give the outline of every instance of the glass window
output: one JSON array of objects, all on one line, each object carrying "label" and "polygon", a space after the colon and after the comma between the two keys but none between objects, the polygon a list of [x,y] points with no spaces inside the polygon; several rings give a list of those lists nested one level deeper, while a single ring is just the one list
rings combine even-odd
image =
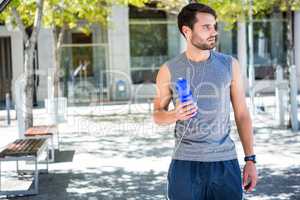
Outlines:
[{"label": "glass window", "polygon": [[12,75],[12,55],[11,42],[11,38],[9,37],[0,37],[0,109],[4,108],[5,106],[5,101],[6,93],[10,93],[11,94]]},{"label": "glass window", "polygon": [[[76,68],[72,70],[76,70],[78,66],[85,65],[86,67],[87,68],[83,71],[85,76],[93,76],[93,62],[91,62],[93,59],[93,47],[91,46],[80,46],[82,47],[72,48],[72,57],[73,61],[72,62],[74,67],[76,67]],[[90,35],[86,35],[82,33],[72,33],[72,44],[91,44],[92,42],[92,36]]]},{"label": "glass window", "polygon": [[[275,68],[278,63],[284,67],[285,67],[286,63],[286,51],[285,51],[287,47],[285,42],[286,40],[285,28],[286,24],[285,20],[279,17],[277,18],[273,17],[268,19],[268,18],[261,20],[255,20],[253,24],[253,40],[254,56],[255,78],[256,80],[269,79],[274,80]],[[248,52],[249,54],[249,47]]]},{"label": "glass window", "polygon": [[219,51],[226,54],[233,55],[231,56],[237,57],[237,25],[236,25],[231,29],[227,29],[227,28],[224,23],[220,22],[219,24],[218,22],[218,51]]},{"label": "glass window", "polygon": [[147,83],[155,83],[155,73],[159,68],[168,58],[168,52],[167,29],[167,25],[164,23],[147,23],[147,21],[140,21],[141,23],[136,23],[132,22],[130,25],[130,54],[131,56],[130,60],[131,66],[131,74],[132,80],[134,84]]},{"label": "glass window", "polygon": [[108,98],[108,94],[106,86],[106,75],[105,71],[107,64],[108,53],[107,50],[108,48],[106,43],[96,43],[95,37],[100,37],[100,35],[93,34],[89,35],[85,35],[84,33],[72,33],[68,39],[69,43],[62,44],[61,67],[63,71],[63,77],[61,77],[61,88],[65,97],[67,97],[70,104],[87,104],[98,102]]},{"label": "glass window", "polygon": [[130,19],[129,23],[130,39],[130,64],[131,76],[133,84],[150,83],[155,83],[156,75],[161,65],[166,61],[179,53],[179,39],[180,35],[175,20],[168,20],[166,15],[164,12],[155,10],[138,10],[132,7],[130,9]]},{"label": "glass window", "polygon": [[[286,21],[281,15],[277,13],[274,17],[262,19],[258,20],[259,19],[254,20],[253,25],[253,40],[254,56],[255,78],[257,80],[269,79],[272,80],[274,79],[275,69],[276,65],[279,64],[285,67],[286,63],[286,50],[287,46],[285,40],[286,42]],[[224,23],[218,23],[218,29],[219,33],[218,48],[219,51],[237,57],[237,47],[238,43],[237,38],[237,25],[231,30],[226,30]],[[248,24],[250,23],[246,23],[247,29],[247,41],[246,41],[248,48],[247,47],[248,59],[249,59],[248,31]],[[248,77],[248,71],[247,74]]]},{"label": "glass window", "polygon": [[130,53],[133,57],[154,56],[167,55],[168,48],[167,41],[167,27],[165,23],[161,23],[153,21],[152,22],[148,21],[140,21],[140,23],[134,23],[134,20],[130,25],[130,49]]}]

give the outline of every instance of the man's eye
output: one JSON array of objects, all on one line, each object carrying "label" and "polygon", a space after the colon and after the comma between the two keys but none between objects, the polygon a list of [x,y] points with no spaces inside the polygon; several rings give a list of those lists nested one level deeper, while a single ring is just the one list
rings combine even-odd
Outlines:
[{"label": "man's eye", "polygon": [[205,25],[203,26],[205,30],[209,30],[210,26],[209,28],[209,25]]}]

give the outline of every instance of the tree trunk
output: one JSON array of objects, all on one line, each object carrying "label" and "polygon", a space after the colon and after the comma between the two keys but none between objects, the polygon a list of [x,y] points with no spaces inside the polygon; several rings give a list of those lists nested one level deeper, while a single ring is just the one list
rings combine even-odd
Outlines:
[{"label": "tree trunk", "polygon": [[53,88],[52,93],[50,97],[48,97],[49,102],[53,103],[54,122],[53,120],[52,123],[57,123],[58,121],[59,106],[59,102],[58,98],[61,93],[60,90],[60,74],[61,54],[61,44],[63,40],[65,30],[65,26],[63,26],[60,30],[57,38],[57,28],[55,27],[53,27],[54,47],[53,51],[54,59],[54,68],[52,73],[51,71],[52,81],[52,86]]},{"label": "tree trunk", "polygon": [[32,31],[30,38],[29,37],[25,29],[24,23],[23,22],[18,12],[15,7],[12,9],[12,13],[16,21],[18,27],[19,27],[23,34],[23,40],[25,45],[24,58],[24,64],[25,80],[24,91],[25,95],[24,102],[24,124],[25,130],[33,126],[33,114],[32,110],[33,102],[33,89],[34,85],[33,62],[33,52],[34,52],[38,36],[39,31],[41,26],[43,11],[44,0],[36,0],[37,7],[35,15],[35,18]]},{"label": "tree trunk", "polygon": [[289,67],[294,64],[294,48],[293,41],[292,24],[292,11],[290,7],[290,5],[287,11],[287,63],[288,67]]},{"label": "tree trunk", "polygon": [[25,74],[25,80],[24,91],[25,95],[24,102],[24,115],[25,130],[26,130],[31,127],[32,127],[33,123],[33,115],[32,111],[33,99],[33,89],[34,85],[33,74],[33,55],[34,47],[30,46],[29,47],[25,47],[25,58],[24,62]]},{"label": "tree trunk", "polygon": [[297,84],[292,76],[294,76],[292,67],[295,63],[294,56],[294,48],[292,22],[292,7],[291,9],[292,4],[293,3],[286,0],[287,10],[287,63],[289,75],[289,102],[290,112],[289,116],[288,127],[293,129],[295,132],[298,127],[297,106]]},{"label": "tree trunk", "polygon": [[59,76],[60,72],[61,56],[61,45],[63,41],[63,40],[66,27],[65,24],[60,30],[57,38],[57,30],[55,27],[53,28],[54,42],[54,71],[53,86],[54,88],[53,93],[53,97],[59,97]]}]

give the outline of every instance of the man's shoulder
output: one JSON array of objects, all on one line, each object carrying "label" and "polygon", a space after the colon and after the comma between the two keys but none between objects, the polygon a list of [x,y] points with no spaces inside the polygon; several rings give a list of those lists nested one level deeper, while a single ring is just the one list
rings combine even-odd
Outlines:
[{"label": "man's shoulder", "polygon": [[184,63],[184,53],[181,53],[176,56],[172,58],[171,58],[164,63],[164,65],[165,65],[170,68],[171,68],[177,65],[182,63],[183,61]]},{"label": "man's shoulder", "polygon": [[214,53],[217,59],[218,59],[225,64],[229,64],[231,65],[232,63],[233,58],[234,60],[233,56],[222,52],[216,51],[214,51]]},{"label": "man's shoulder", "polygon": [[232,60],[232,55],[217,51],[214,51],[214,54],[218,57],[226,59],[231,58]]}]

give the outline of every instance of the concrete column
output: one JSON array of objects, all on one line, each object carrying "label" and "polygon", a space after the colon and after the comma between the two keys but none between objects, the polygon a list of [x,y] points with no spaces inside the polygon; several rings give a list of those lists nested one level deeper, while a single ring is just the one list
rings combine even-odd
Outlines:
[{"label": "concrete column", "polygon": [[180,46],[179,44],[180,49],[180,53],[184,52],[186,50],[187,46],[187,42],[185,38],[181,33],[180,36],[180,40],[179,38]]},{"label": "concrete column", "polygon": [[46,99],[48,95],[47,88],[47,77],[48,69],[51,68],[53,69],[54,67],[55,58],[53,54],[54,54],[54,38],[53,33],[51,29],[48,29],[42,28],[39,33],[38,38],[37,46],[38,54],[38,62],[40,75],[39,76],[39,85],[37,89],[37,100],[40,101],[44,101],[45,97]]},{"label": "concrete column", "polygon": [[262,29],[260,29],[258,35],[259,35],[258,38],[259,36],[258,41],[258,56],[262,57],[266,57],[266,39],[264,33]]},{"label": "concrete column", "polygon": [[92,59],[93,65],[93,72],[95,80],[97,80],[97,84],[98,86],[100,82],[99,82],[101,77],[100,76],[100,71],[106,70],[105,69],[105,47],[103,46],[98,46],[101,42],[101,34],[100,27],[97,25],[96,25],[92,27],[92,43],[97,46],[93,46],[93,61]]},{"label": "concrete column", "polygon": [[300,54],[300,13],[299,11],[294,13],[294,36],[295,54],[295,61],[297,77],[296,76],[298,87],[299,89],[300,87]]},{"label": "concrete column", "polygon": [[292,128],[293,131],[296,132],[299,130],[298,109],[297,98],[298,89],[297,88],[297,82],[298,82],[297,78],[296,67],[295,65],[292,65],[289,70],[290,78],[290,98],[291,110],[290,117]]},{"label": "concrete column", "polygon": [[233,52],[231,51],[233,50],[232,45],[232,34],[231,30],[227,31],[226,29],[225,31],[225,25],[224,23],[220,23],[218,24],[219,36],[219,47],[221,52],[226,53],[232,55]]},{"label": "concrete column", "polygon": [[181,35],[180,31],[178,29],[176,16],[172,15],[168,15],[167,33],[168,45],[168,55],[170,58],[174,57],[180,53],[182,49],[181,49],[180,45]]},{"label": "concrete column", "polygon": [[116,84],[119,79],[120,80],[125,81],[126,85],[127,85],[126,89],[128,94],[131,93],[131,87],[130,64],[130,53],[129,26],[129,22],[128,7],[117,5],[113,5],[112,7],[110,19],[111,24],[109,24],[108,35],[109,62],[109,73],[108,77],[109,79],[107,84],[111,86],[110,90],[111,92],[110,96],[113,100],[117,100],[116,89],[117,91]]},{"label": "concrete column", "polygon": [[242,77],[245,90],[246,92],[248,87],[247,72],[247,43],[246,30],[246,23],[244,22],[238,22],[238,34],[237,32],[238,38],[237,46],[238,54],[238,59],[240,64],[242,76]]},{"label": "concrete column", "polygon": [[282,55],[283,47],[283,26],[282,21],[277,21],[281,19],[282,19],[281,13],[274,13],[274,16],[272,17],[273,21],[271,23],[271,53],[273,57],[276,60],[273,60],[274,64],[283,64],[283,53]]},{"label": "concrete column", "polygon": [[288,83],[284,81],[284,75],[282,66],[278,65],[276,67],[276,86],[275,90],[276,98],[276,111],[275,118],[277,123],[280,127],[284,127],[285,123],[285,115],[286,107],[284,99],[287,97],[288,85]]},{"label": "concrete column", "polygon": [[20,32],[22,31],[13,31],[11,36],[12,40],[11,39],[13,52],[12,63],[13,72],[12,89],[13,99],[15,96],[15,86],[14,88],[15,83],[19,76],[23,76],[22,75],[24,72],[24,51],[23,38],[23,34]]}]

